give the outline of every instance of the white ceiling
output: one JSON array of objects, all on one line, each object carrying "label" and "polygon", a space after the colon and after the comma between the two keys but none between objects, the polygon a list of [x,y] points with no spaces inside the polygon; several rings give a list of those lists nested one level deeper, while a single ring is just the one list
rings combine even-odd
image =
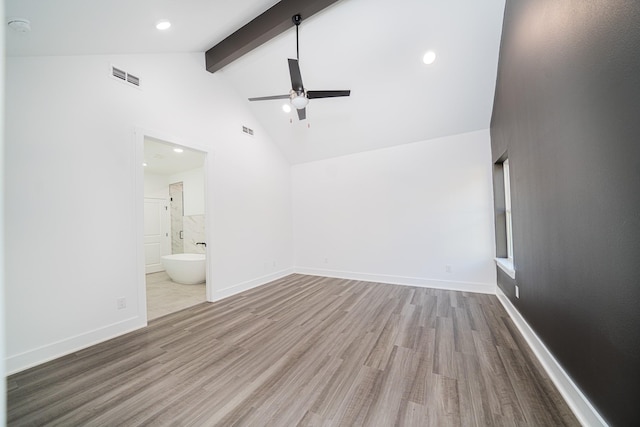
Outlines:
[{"label": "white ceiling", "polygon": [[[505,0],[341,0],[305,21],[300,26],[300,65],[305,88],[309,90],[352,89],[351,97],[311,100],[307,110],[307,120],[299,123],[295,111],[285,114],[282,110],[283,101],[247,102],[261,126],[280,148],[292,164],[488,128],[492,109],[503,12]],[[97,1],[75,0],[6,0],[6,17],[25,17],[32,22],[32,33],[22,35],[7,31],[7,54],[12,55],[58,55],[124,53],[203,52],[277,2],[273,0],[108,0]],[[246,55],[220,71],[243,98],[285,94],[291,89],[286,58],[295,58],[295,29],[290,30]],[[163,17],[174,24],[167,33],[158,32],[153,25]],[[428,66],[421,61],[426,50],[434,50],[438,55],[435,64]]]},{"label": "white ceiling", "polygon": [[[145,136],[144,141],[144,161],[146,165],[144,168],[145,173],[150,173],[160,175],[171,175],[192,170],[203,166],[205,154],[201,152],[176,145]],[[184,150],[179,153],[174,151],[175,147]]]},{"label": "white ceiling", "polygon": [[[26,35],[17,34],[12,31],[6,31],[7,56],[154,53],[181,52],[203,52],[279,1],[273,0],[53,0],[5,0],[5,18],[25,18],[31,21],[32,31]],[[161,18],[172,21],[172,28],[166,32],[156,30],[155,25]]]}]

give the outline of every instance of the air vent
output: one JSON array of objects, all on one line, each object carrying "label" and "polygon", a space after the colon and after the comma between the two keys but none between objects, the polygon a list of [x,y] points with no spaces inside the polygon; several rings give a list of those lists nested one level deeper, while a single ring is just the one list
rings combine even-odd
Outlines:
[{"label": "air vent", "polygon": [[140,80],[138,77],[131,74],[127,74],[127,82],[132,84],[136,86],[140,86]]},{"label": "air vent", "polygon": [[127,74],[124,70],[119,69],[115,67],[112,67],[112,76],[122,80],[126,80]]},{"label": "air vent", "polygon": [[116,79],[123,82],[127,83],[136,87],[140,87],[140,77],[133,75],[122,69],[118,67],[111,65],[111,76]]},{"label": "air vent", "polygon": [[243,133],[247,134],[248,135],[253,136],[254,134],[254,130],[245,126],[243,126],[242,129]]}]

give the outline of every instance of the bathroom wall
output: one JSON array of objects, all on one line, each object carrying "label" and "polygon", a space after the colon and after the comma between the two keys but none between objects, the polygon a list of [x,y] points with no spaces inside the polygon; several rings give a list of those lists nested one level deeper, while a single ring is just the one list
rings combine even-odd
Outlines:
[{"label": "bathroom wall", "polygon": [[183,186],[183,201],[184,211],[182,220],[183,238],[183,249],[184,253],[206,253],[204,245],[196,245],[197,242],[207,242],[205,234],[205,177],[203,167],[168,176],[169,182],[181,182]]},{"label": "bathroom wall", "polygon": [[164,175],[150,173],[145,171],[144,176],[144,198],[158,198],[169,199],[169,181],[168,176]]},{"label": "bathroom wall", "polygon": [[[269,281],[292,271],[291,174],[289,164],[253,117],[245,100],[237,96],[221,73],[211,74],[205,70],[203,54],[162,54],[154,55],[90,55],[67,57],[7,57],[6,90],[5,204],[6,256],[6,338],[7,370],[11,373],[146,325],[142,273],[137,232],[140,228],[136,214],[142,207],[142,166],[136,159],[136,129],[149,129],[177,143],[187,140],[209,152],[207,187],[211,200],[211,234],[217,238],[208,248],[212,274],[212,298],[219,298]],[[135,88],[109,77],[110,63],[141,77],[141,88]],[[243,124],[256,130],[252,138],[242,133]],[[117,309],[117,298],[126,298],[126,309]]]},{"label": "bathroom wall", "polygon": [[184,243],[184,253],[201,253],[203,254],[207,251],[203,245],[196,245],[197,242],[203,242],[207,243],[205,232],[205,215],[190,215],[183,217]]},{"label": "bathroom wall", "polygon": [[197,168],[192,170],[186,171],[169,176],[169,183],[183,182],[184,211],[183,215],[187,216],[194,215],[204,215],[205,211],[205,177],[203,168]]},{"label": "bathroom wall", "polygon": [[[172,213],[172,253],[206,253],[204,245],[196,245],[197,242],[206,242],[205,227],[205,192],[204,183],[205,177],[203,168],[197,168],[192,170],[170,175],[159,175],[145,172],[145,197],[160,198],[168,198],[170,194],[169,185],[180,185],[182,200],[177,200],[171,204],[172,208],[178,205],[185,208],[183,212],[181,208],[179,213]],[[179,230],[184,231],[180,240]]]}]

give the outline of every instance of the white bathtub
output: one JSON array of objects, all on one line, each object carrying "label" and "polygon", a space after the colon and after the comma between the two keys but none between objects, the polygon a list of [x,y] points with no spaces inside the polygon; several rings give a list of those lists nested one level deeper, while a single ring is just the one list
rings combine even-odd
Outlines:
[{"label": "white bathtub", "polygon": [[206,263],[204,254],[184,253],[186,254],[180,254],[166,255],[161,257],[161,262],[172,281],[183,284],[197,284],[205,282],[206,276]]}]

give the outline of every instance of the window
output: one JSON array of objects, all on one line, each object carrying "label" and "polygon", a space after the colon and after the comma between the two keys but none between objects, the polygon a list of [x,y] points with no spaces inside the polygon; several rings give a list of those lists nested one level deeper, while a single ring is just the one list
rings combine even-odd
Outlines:
[{"label": "window", "polygon": [[496,262],[499,268],[501,269],[513,279],[515,279],[515,273],[513,249],[512,207],[512,198],[510,174],[510,164],[505,152],[502,160],[496,163],[494,169],[494,192],[496,196],[496,247],[497,253]]},{"label": "window", "polygon": [[506,232],[507,254],[507,258],[513,262],[513,242],[512,229],[511,206],[511,193],[510,184],[509,161],[507,158],[503,163],[503,177],[504,181],[505,201],[505,212]]}]

